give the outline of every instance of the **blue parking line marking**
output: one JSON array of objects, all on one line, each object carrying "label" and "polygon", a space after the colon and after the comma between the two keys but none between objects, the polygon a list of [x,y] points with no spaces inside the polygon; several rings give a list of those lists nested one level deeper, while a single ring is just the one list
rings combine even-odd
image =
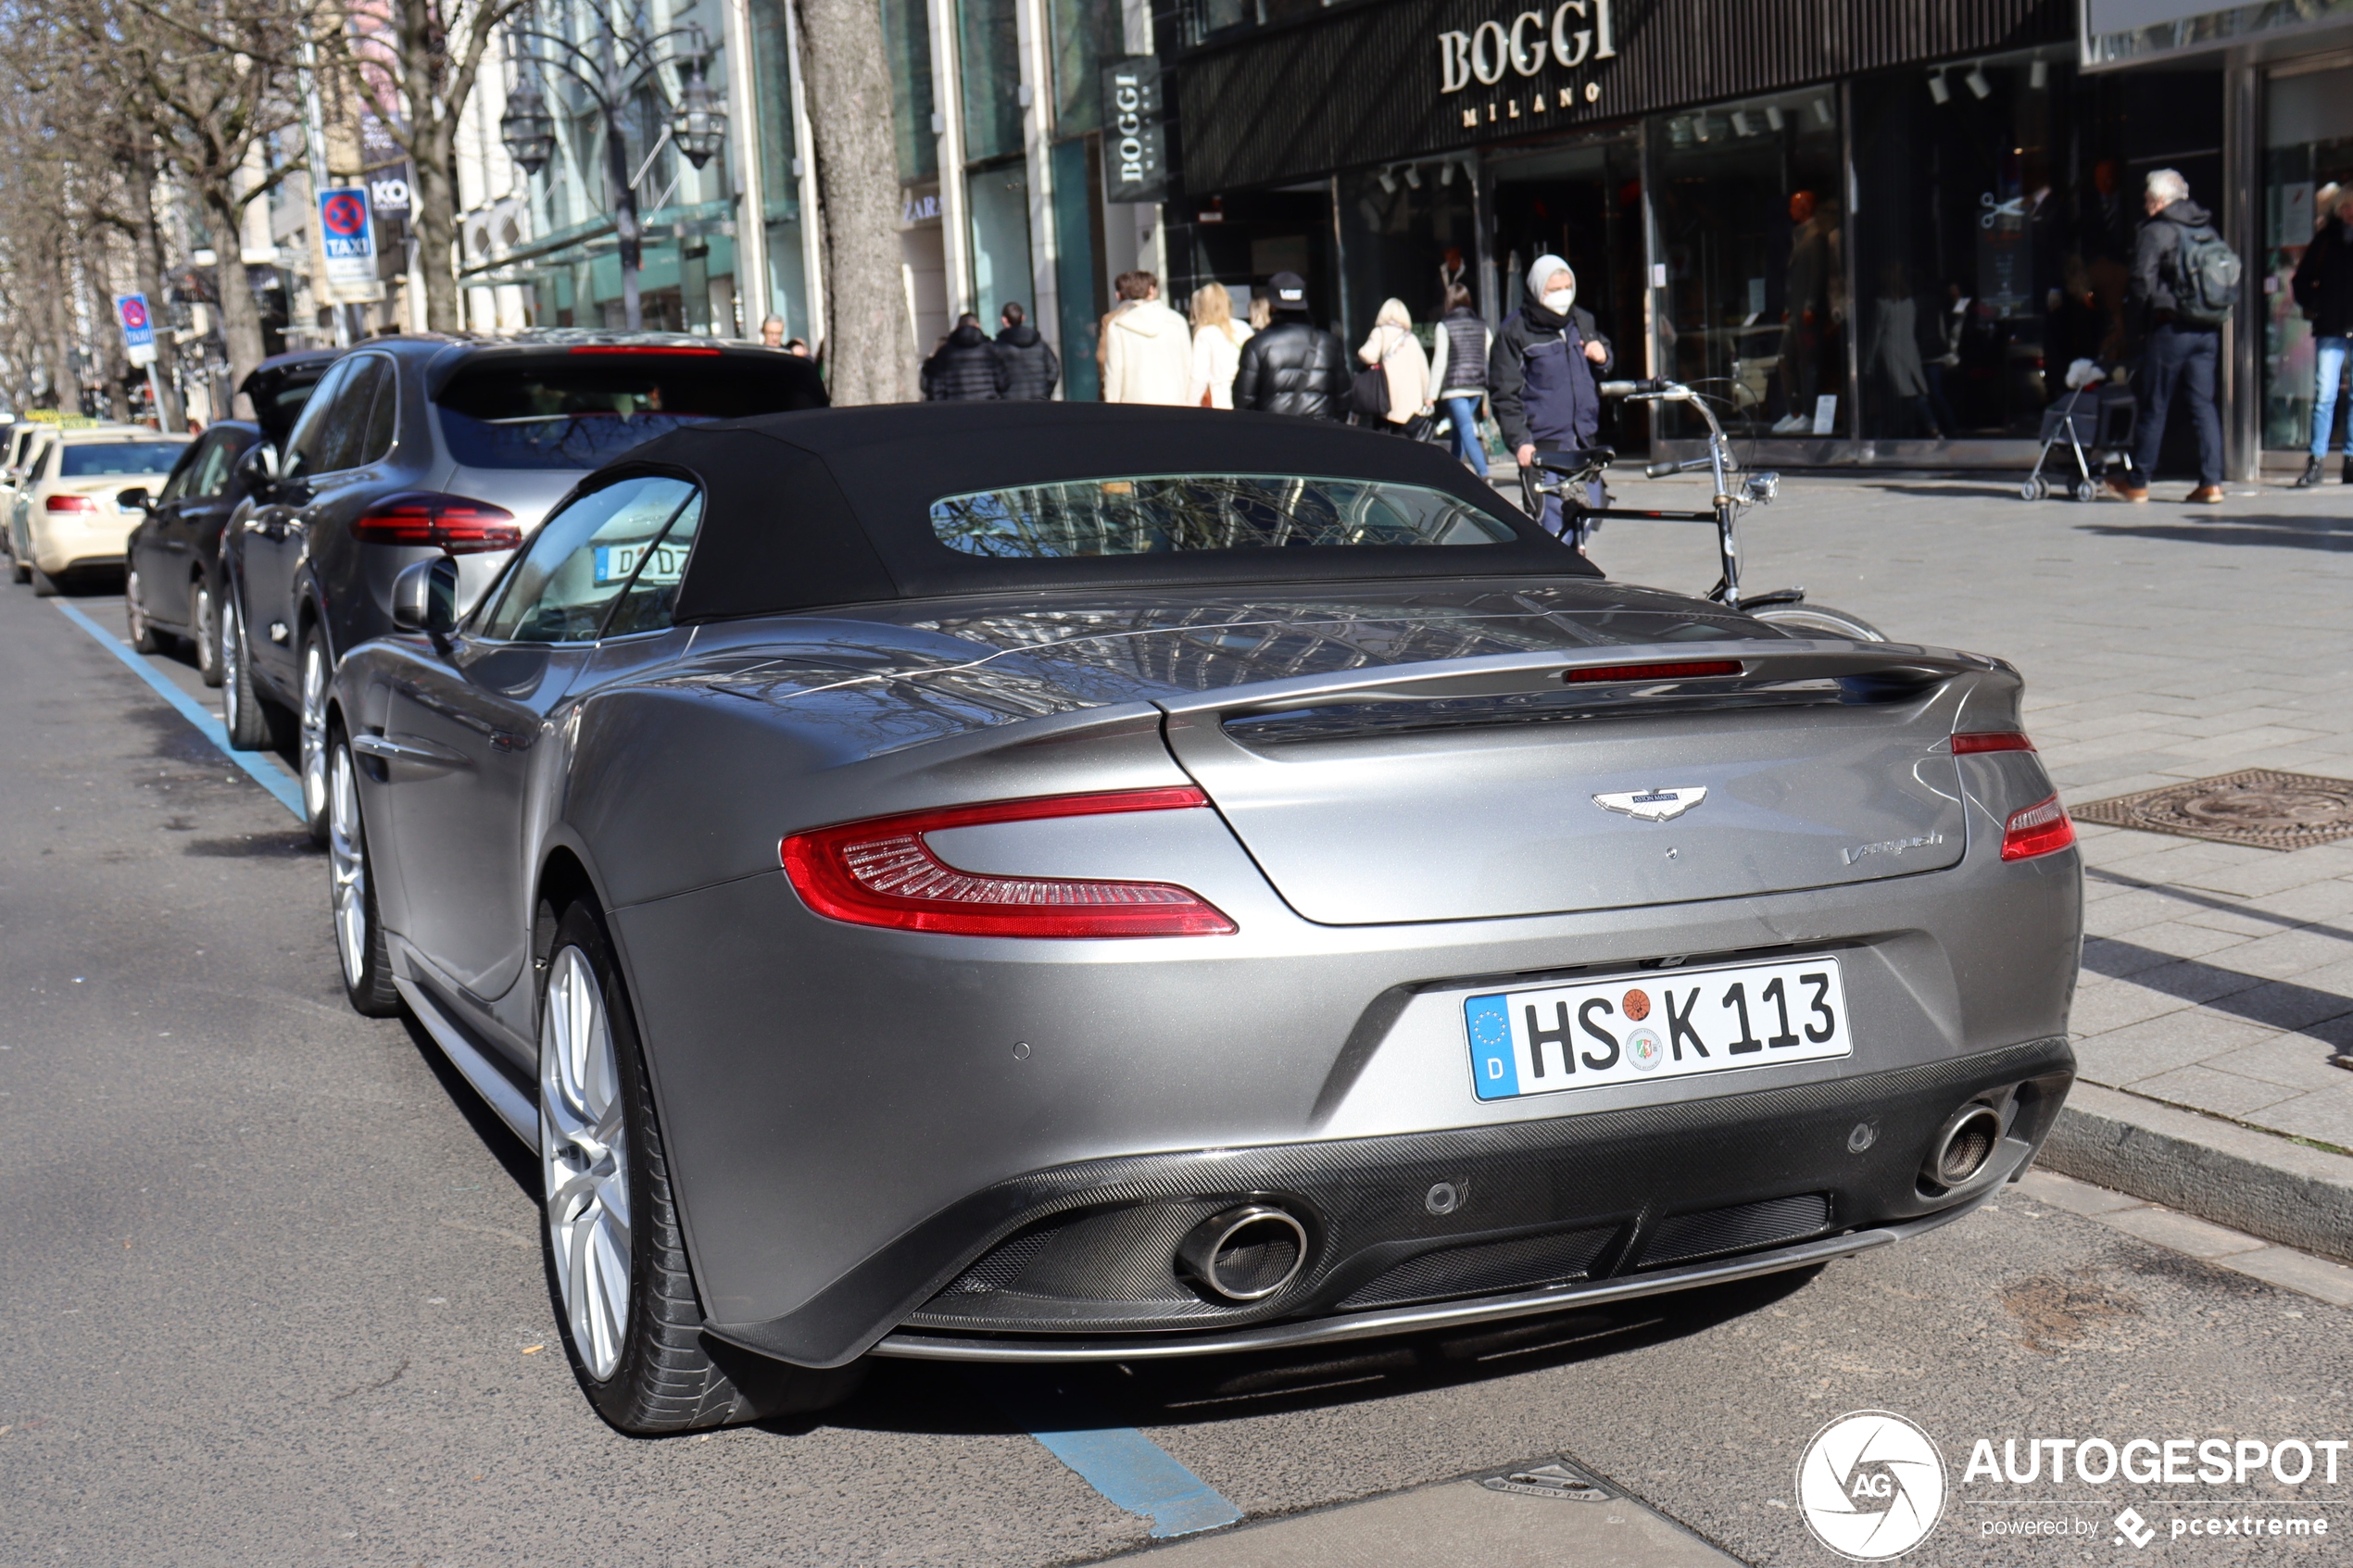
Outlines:
[{"label": "blue parking line marking", "polygon": [[156,671],[123,640],[109,633],[76,607],[60,599],[52,601],[59,610],[115,655],[185,718],[233,763],[252,778],[301,821],[308,821],[297,784],[254,757],[231,749],[223,722]]},{"label": "blue parking line marking", "polygon": [[1222,1527],[1240,1521],[1241,1511],[1139,1431],[1133,1428],[1105,1427],[1061,1431],[1036,1430],[1030,1435],[1091,1486],[1121,1509],[1152,1519],[1151,1537],[1168,1537]]},{"label": "blue parking line marking", "polygon": [[985,1379],[988,1391],[1000,1409],[1074,1473],[1117,1507],[1152,1521],[1151,1537],[1165,1538],[1224,1527],[1240,1522],[1243,1512],[1138,1429],[1110,1424],[1083,1394],[1000,1370]]}]

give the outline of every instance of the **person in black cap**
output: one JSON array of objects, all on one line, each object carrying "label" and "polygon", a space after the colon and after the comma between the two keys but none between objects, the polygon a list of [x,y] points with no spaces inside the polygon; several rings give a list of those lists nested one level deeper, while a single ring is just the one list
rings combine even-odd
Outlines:
[{"label": "person in black cap", "polygon": [[1307,319],[1306,286],[1297,273],[1278,272],[1270,281],[1274,314],[1272,324],[1243,344],[1233,384],[1234,408],[1336,420],[1342,416],[1352,379],[1344,346],[1337,337],[1314,326]]}]

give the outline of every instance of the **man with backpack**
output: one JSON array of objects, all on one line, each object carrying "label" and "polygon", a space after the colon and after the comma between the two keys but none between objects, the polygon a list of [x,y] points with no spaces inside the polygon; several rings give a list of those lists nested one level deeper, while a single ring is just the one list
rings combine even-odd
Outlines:
[{"label": "man with backpack", "polygon": [[2186,400],[2198,442],[2198,483],[2186,499],[2195,505],[2222,502],[2222,437],[2216,400],[2221,327],[2237,302],[2241,271],[2239,258],[2222,243],[2207,210],[2191,201],[2187,182],[2178,171],[2163,168],[2147,175],[2144,206],[2148,217],[2139,232],[2129,296],[2145,317],[2146,350],[2138,387],[2141,408],[2133,474],[2109,476],[2108,483],[2122,498],[2135,503],[2147,500],[2146,482],[2158,458],[2169,414],[2177,392]]}]

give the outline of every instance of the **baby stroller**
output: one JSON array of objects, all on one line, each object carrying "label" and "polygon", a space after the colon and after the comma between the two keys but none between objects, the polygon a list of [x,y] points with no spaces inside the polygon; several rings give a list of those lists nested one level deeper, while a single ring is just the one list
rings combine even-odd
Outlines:
[{"label": "baby stroller", "polygon": [[2132,470],[2131,447],[2137,418],[2137,401],[2125,387],[2108,382],[2104,372],[2089,359],[2079,359],[2070,366],[2067,377],[2068,395],[2044,411],[2036,464],[2019,490],[2022,499],[2032,502],[2045,498],[2055,486],[2043,471],[2057,445],[2067,445],[2078,473],[2070,487],[2073,499],[2086,503],[2098,497],[2102,480],[2111,466],[2127,474]]}]

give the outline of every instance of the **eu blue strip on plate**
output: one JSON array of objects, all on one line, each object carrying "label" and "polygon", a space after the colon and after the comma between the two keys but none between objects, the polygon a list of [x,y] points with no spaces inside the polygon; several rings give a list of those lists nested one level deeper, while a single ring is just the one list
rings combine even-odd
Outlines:
[{"label": "eu blue strip on plate", "polygon": [[1114,1425],[1079,1391],[1052,1386],[1030,1374],[1000,1372],[985,1380],[996,1403],[1053,1455],[1106,1499],[1123,1510],[1152,1520],[1151,1536],[1164,1538],[1218,1528],[1240,1522],[1242,1512],[1138,1429]]},{"label": "eu blue strip on plate", "polygon": [[1507,997],[1483,996],[1467,998],[1465,1005],[1477,1097],[1483,1100],[1516,1097],[1519,1092],[1516,1056],[1513,1047]]},{"label": "eu blue strip on plate", "polygon": [[258,758],[231,749],[222,722],[145,662],[144,659],[120,638],[107,632],[85,613],[63,600],[52,600],[59,610],[120,659],[195,726],[219,750],[302,821],[308,821],[297,784]]}]

